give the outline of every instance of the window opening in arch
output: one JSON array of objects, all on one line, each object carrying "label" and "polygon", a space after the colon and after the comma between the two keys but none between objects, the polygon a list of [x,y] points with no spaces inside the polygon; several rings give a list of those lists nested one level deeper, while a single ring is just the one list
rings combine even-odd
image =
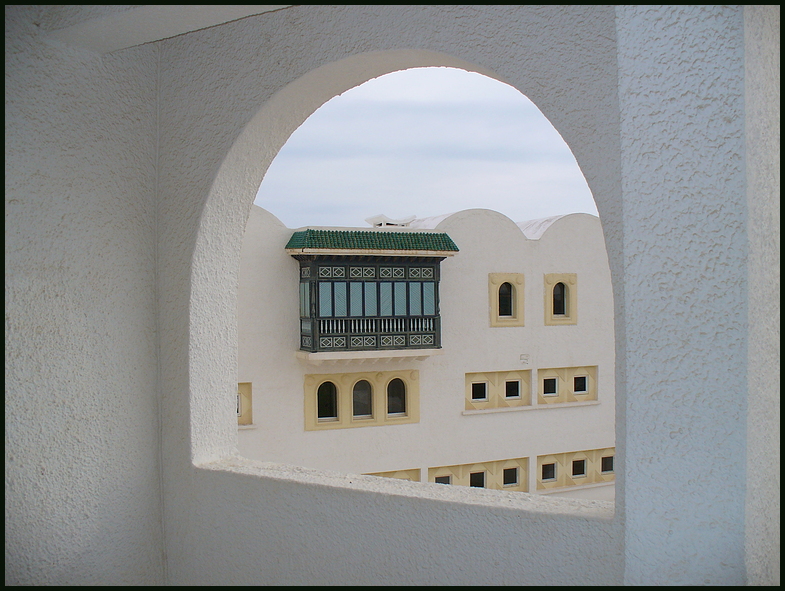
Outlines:
[{"label": "window opening in arch", "polygon": [[559,282],[554,285],[553,292],[553,315],[567,315],[568,304],[567,297],[567,289],[564,283]]},{"label": "window opening in arch", "polygon": [[317,392],[317,418],[320,420],[337,420],[338,416],[338,407],[337,390],[336,386],[333,382],[327,381],[320,385]]},{"label": "window opening in arch", "polygon": [[399,378],[395,378],[387,385],[387,411],[389,415],[401,415],[406,413],[406,384]]},{"label": "window opening in arch", "polygon": [[372,395],[373,393],[371,384],[366,380],[361,380],[353,386],[353,417],[372,417]]},{"label": "window opening in arch", "polygon": [[515,288],[508,282],[503,282],[499,288],[499,308],[498,312],[499,316],[510,317],[514,315],[513,309],[514,305]]}]

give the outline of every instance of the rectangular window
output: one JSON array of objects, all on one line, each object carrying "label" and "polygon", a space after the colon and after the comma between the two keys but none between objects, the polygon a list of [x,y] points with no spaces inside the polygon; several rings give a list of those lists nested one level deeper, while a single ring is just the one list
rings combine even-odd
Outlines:
[{"label": "rectangular window", "polygon": [[377,284],[374,282],[364,282],[365,302],[365,316],[376,316],[377,312]]},{"label": "rectangular window", "polygon": [[516,398],[520,397],[520,381],[505,381],[505,398]]},{"label": "rectangular window", "polygon": [[503,471],[503,482],[504,486],[513,486],[518,484],[518,467],[512,467],[510,468],[505,468]]},{"label": "rectangular window", "polygon": [[574,393],[587,393],[588,389],[587,378],[586,376],[574,376]]},{"label": "rectangular window", "polygon": [[572,465],[572,476],[577,477],[586,476],[586,459],[581,459],[579,460],[573,460]]},{"label": "rectangular window", "polygon": [[352,282],[349,284],[350,288],[350,315],[354,317],[363,316],[363,284],[359,282]]},{"label": "rectangular window", "polygon": [[470,487],[474,487],[483,488],[485,487],[485,472],[478,472],[470,473]]},{"label": "rectangular window", "polygon": [[555,396],[558,394],[557,389],[557,378],[543,378],[543,396]]},{"label": "rectangular window", "polygon": [[442,484],[451,484],[451,476],[449,475],[445,475],[443,476],[439,476],[435,477],[435,483]]},{"label": "rectangular window", "polygon": [[347,293],[347,286],[346,282],[334,282],[334,315],[337,317],[343,317],[347,316],[347,306],[348,302]]},{"label": "rectangular window", "polygon": [[379,289],[380,293],[379,298],[380,305],[379,306],[379,312],[380,316],[393,316],[392,295],[392,283],[388,282],[383,282],[379,284]]},{"label": "rectangular window", "polygon": [[554,480],[556,477],[556,467],[555,463],[542,464],[542,481],[550,480]]},{"label": "rectangular window", "polygon": [[406,287],[406,282],[394,282],[394,315],[399,316],[407,316]]},{"label": "rectangular window", "polygon": [[300,283],[300,314],[301,318],[306,318],[310,317],[310,283],[306,282]]},{"label": "rectangular window", "polygon": [[614,456],[607,456],[601,458],[601,470],[603,473],[610,472],[614,472]]},{"label": "rectangular window", "polygon": [[319,282],[319,317],[332,317],[332,286],[330,282]]},{"label": "rectangular window", "polygon": [[411,282],[409,285],[409,294],[410,316],[418,316],[422,315],[421,282]]},{"label": "rectangular window", "polygon": [[436,314],[436,291],[434,282],[425,282],[423,285],[423,315],[432,316]]},{"label": "rectangular window", "polygon": [[487,400],[487,383],[472,383],[471,388],[471,392],[472,400]]}]

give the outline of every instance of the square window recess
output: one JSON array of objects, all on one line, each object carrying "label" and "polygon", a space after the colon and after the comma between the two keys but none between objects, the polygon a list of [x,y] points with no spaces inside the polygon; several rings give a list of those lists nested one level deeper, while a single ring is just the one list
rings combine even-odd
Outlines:
[{"label": "square window recess", "polygon": [[556,477],[556,468],[555,463],[551,463],[547,464],[542,464],[542,481],[549,480],[554,480]]},{"label": "square window recess", "polygon": [[614,456],[601,457],[601,472],[613,472],[614,468]]},{"label": "square window recess", "polygon": [[586,474],[586,459],[581,459],[579,460],[574,460],[572,463],[572,477],[585,476]]},{"label": "square window recess", "polygon": [[483,382],[484,383],[472,383],[471,393],[472,400],[487,400],[487,384]]},{"label": "square window recess", "polygon": [[476,472],[470,474],[470,487],[474,487],[483,488],[485,487],[485,472]]},{"label": "square window recess", "polygon": [[510,468],[505,468],[503,471],[503,484],[506,486],[518,485],[518,467],[512,467]]},{"label": "square window recess", "polygon": [[543,396],[557,396],[557,378],[543,378]]}]

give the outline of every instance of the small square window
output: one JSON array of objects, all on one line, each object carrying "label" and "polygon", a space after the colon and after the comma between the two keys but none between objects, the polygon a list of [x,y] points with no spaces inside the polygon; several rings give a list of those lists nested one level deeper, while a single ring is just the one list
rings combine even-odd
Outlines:
[{"label": "small square window", "polygon": [[614,472],[614,456],[601,457],[601,472]]},{"label": "small square window", "polygon": [[575,376],[574,379],[574,393],[588,393],[587,380],[587,376]]},{"label": "small square window", "polygon": [[586,459],[581,459],[579,460],[574,460],[572,463],[572,477],[581,477],[586,476]]},{"label": "small square window", "polygon": [[555,463],[551,463],[547,464],[542,464],[542,481],[550,480],[554,480],[556,477],[556,467]]},{"label": "small square window", "polygon": [[507,381],[505,384],[505,398],[520,398],[520,381]]},{"label": "small square window", "polygon": [[510,468],[505,468],[503,471],[503,482],[504,486],[513,486],[518,484],[518,467],[512,467]]},{"label": "small square window", "polygon": [[439,476],[435,477],[435,483],[442,484],[447,484],[447,485],[451,484],[451,476],[449,475],[445,475],[443,476]]},{"label": "small square window", "polygon": [[557,378],[543,378],[543,396],[557,396]]},{"label": "small square window", "polygon": [[480,383],[472,383],[471,394],[473,400],[487,400],[487,384],[484,382]]},{"label": "small square window", "polygon": [[483,488],[485,487],[485,471],[481,472],[470,473],[470,487],[474,487]]}]

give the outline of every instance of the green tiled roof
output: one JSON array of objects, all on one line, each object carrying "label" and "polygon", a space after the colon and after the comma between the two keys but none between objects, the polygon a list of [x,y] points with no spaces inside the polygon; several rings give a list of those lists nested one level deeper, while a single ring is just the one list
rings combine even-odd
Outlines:
[{"label": "green tiled roof", "polygon": [[285,249],[325,249],[348,250],[376,250],[455,251],[459,250],[455,244],[446,233],[402,232],[389,231],[323,230],[308,229],[294,233],[287,244]]}]

